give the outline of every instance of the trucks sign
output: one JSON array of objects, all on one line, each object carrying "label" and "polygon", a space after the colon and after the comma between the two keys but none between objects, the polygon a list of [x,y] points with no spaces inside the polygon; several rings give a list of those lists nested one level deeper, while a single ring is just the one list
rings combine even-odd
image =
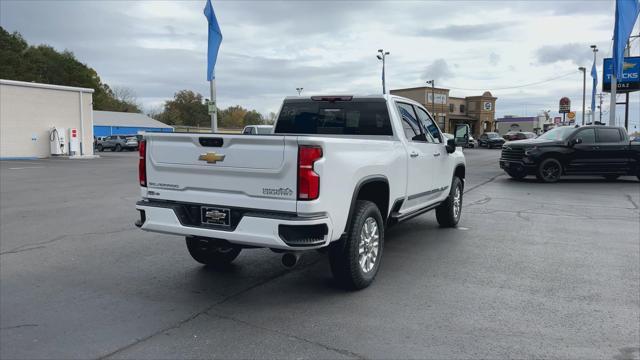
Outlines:
[{"label": "trucks sign", "polygon": [[[622,78],[616,79],[617,85],[617,92],[631,92],[640,90],[640,57],[624,57],[623,66]],[[604,92],[611,92],[611,81],[613,70],[613,63],[611,58],[605,58],[603,64],[603,79],[602,88]]]}]

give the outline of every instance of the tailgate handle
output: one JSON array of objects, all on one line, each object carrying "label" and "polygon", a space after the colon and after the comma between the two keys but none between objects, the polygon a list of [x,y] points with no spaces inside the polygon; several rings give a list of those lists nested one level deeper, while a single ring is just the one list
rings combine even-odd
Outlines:
[{"label": "tailgate handle", "polygon": [[223,145],[223,139],[221,138],[201,137],[199,139],[200,146],[201,145],[205,147],[222,147]]}]

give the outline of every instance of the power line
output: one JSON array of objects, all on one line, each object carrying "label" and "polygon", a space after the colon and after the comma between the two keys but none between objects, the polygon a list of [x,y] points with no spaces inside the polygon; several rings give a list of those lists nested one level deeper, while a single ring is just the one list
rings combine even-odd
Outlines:
[{"label": "power line", "polygon": [[442,86],[449,89],[458,90],[479,91],[490,90],[494,90],[492,91],[501,90],[514,89],[538,85],[546,83],[564,78],[571,75],[575,75],[577,72],[573,71],[563,75],[536,82],[519,85],[507,87],[497,88],[486,88],[488,87],[482,88],[460,88],[456,87]]}]

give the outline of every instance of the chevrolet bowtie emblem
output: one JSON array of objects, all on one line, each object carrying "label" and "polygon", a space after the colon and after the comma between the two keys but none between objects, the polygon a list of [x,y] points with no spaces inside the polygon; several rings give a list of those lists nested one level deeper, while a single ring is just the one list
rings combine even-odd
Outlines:
[{"label": "chevrolet bowtie emblem", "polygon": [[225,155],[221,154],[216,154],[214,151],[213,153],[209,153],[203,154],[199,156],[198,160],[203,161],[205,161],[210,164],[214,164],[219,161],[221,162],[225,160]]}]

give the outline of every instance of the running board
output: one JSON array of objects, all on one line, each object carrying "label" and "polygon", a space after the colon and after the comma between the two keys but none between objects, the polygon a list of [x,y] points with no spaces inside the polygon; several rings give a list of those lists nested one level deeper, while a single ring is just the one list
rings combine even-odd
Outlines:
[{"label": "running board", "polygon": [[439,206],[442,203],[434,203],[436,204],[429,205],[424,207],[405,214],[401,214],[397,212],[392,213],[390,217],[390,221],[391,225],[397,223],[411,219],[415,217],[423,214]]}]

